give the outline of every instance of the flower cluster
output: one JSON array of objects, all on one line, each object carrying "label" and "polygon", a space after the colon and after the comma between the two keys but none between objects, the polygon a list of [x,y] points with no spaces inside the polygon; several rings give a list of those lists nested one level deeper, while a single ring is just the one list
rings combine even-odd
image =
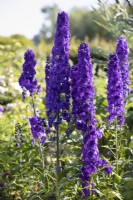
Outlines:
[{"label": "flower cluster", "polygon": [[98,167],[102,167],[105,166],[104,172],[108,173],[108,174],[112,172],[112,167],[107,165],[109,164],[104,160],[99,160],[98,139],[100,139],[101,138],[103,134],[100,129],[96,128],[95,110],[94,103],[94,91],[93,80],[92,65],[90,55],[90,51],[88,45],[85,43],[81,43],[79,47],[78,54],[78,63],[77,65],[72,67],[71,74],[71,86],[72,90],[71,93],[73,102],[72,103],[72,112],[74,121],[77,129],[82,131],[83,136],[83,140],[82,155],[83,166],[80,170],[80,177],[82,181],[82,185],[83,191],[82,198],[87,198],[90,194],[90,192],[94,194],[95,193],[94,186],[95,184],[93,180],[92,182],[91,191],[89,190],[89,186],[88,181],[90,181],[91,177],[92,174],[96,172]]},{"label": "flower cluster", "polygon": [[33,143],[35,139],[39,139],[41,144],[45,144],[46,140],[46,136],[43,126],[43,122],[41,118],[37,116],[33,116],[29,118],[31,129],[32,134],[33,138]]},{"label": "flower cluster", "polygon": [[34,58],[35,56],[34,57],[34,52],[30,49],[26,51],[24,57],[25,61],[22,67],[23,69],[23,71],[19,79],[19,84],[22,88],[23,89],[22,96],[24,99],[25,97],[25,90],[29,91],[31,96],[32,96],[33,92],[39,93],[40,91],[40,84],[39,86],[37,85],[38,83],[37,79],[35,77],[36,72],[35,69],[36,62]]},{"label": "flower cluster", "polygon": [[62,119],[64,119],[68,122],[70,120],[70,116],[68,112],[69,108],[70,89],[69,78],[69,53],[70,39],[69,24],[69,20],[68,15],[64,12],[62,12],[58,14],[56,31],[54,42],[54,46],[52,50],[52,55],[51,62],[48,64],[47,62],[45,73],[46,71],[46,84],[47,84],[46,88],[47,92],[46,97],[46,104],[47,114],[50,128],[53,124],[56,128],[58,124],[60,124]]},{"label": "flower cluster", "polygon": [[119,120],[120,124],[123,125],[124,123],[124,105],[123,92],[123,88],[121,71],[119,63],[119,60],[117,54],[110,54],[109,58],[108,69],[108,80],[107,91],[108,107],[108,111],[109,115],[108,118],[108,122],[109,124],[114,120],[116,119]]},{"label": "flower cluster", "polygon": [[[71,74],[71,85],[72,89],[71,93],[73,101],[72,104],[72,112],[74,120],[76,124],[77,129],[82,131],[86,133],[86,132],[90,126],[95,126],[96,122],[95,118],[94,99],[94,89],[92,80],[93,78],[92,69],[92,65],[90,57],[90,51],[87,44],[85,43],[81,43],[81,44],[78,51],[78,63],[77,65],[72,67]],[[90,124],[87,122],[91,122]]]},{"label": "flower cluster", "polygon": [[123,90],[124,97],[126,97],[129,93],[130,92],[129,87],[130,80],[129,79],[129,74],[128,65],[129,67],[128,58],[129,50],[127,42],[125,38],[121,37],[119,37],[117,41],[116,53],[119,59],[119,63],[122,76],[122,80]]},{"label": "flower cluster", "polygon": [[98,137],[102,137],[100,136],[99,131],[97,131],[95,127],[96,123],[95,115],[94,100],[94,89],[93,82],[92,65],[90,57],[90,51],[87,44],[85,43],[81,43],[79,47],[78,54],[78,63],[77,65],[72,67],[71,74],[71,86],[72,90],[71,93],[73,101],[72,104],[72,112],[73,116],[77,129],[82,131],[83,137],[83,143],[82,154],[83,166],[80,171],[81,171],[80,177],[82,180],[83,195],[81,196],[84,198],[88,197],[90,195],[90,191],[88,187],[89,186],[88,182],[91,178],[91,174],[95,173],[97,170],[97,165],[99,158],[98,141]]}]

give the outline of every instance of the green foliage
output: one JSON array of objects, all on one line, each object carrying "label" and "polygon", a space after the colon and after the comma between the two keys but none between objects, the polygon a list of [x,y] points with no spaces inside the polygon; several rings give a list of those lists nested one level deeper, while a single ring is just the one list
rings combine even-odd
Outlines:
[{"label": "green foliage", "polygon": [[28,47],[32,46],[32,41],[28,39],[24,36],[19,34],[14,34],[16,35],[12,35],[11,38],[12,40],[12,38],[19,42],[20,42],[20,43],[23,47],[30,48]]}]

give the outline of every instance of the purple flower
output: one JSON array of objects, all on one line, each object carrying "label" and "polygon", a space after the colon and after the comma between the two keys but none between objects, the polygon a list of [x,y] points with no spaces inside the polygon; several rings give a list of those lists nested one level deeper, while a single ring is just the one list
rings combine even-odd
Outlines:
[{"label": "purple flower", "polygon": [[78,50],[78,63],[77,65],[72,67],[71,74],[71,84],[72,92],[71,90],[72,100],[72,109],[73,119],[75,123],[77,129],[82,131],[83,137],[83,141],[82,156],[83,166],[80,171],[81,173],[79,177],[82,179],[83,183],[82,185],[83,189],[83,193],[82,198],[88,198],[86,197],[90,195],[90,192],[88,188],[88,182],[90,179],[92,174],[96,172],[97,170],[98,165],[97,165],[99,158],[98,142],[98,138],[101,138],[103,134],[100,130],[95,128],[96,124],[95,112],[94,99],[94,89],[93,80],[92,65],[90,55],[90,51],[88,45],[85,43],[81,43]]},{"label": "purple flower", "polygon": [[112,166],[107,165],[104,169],[105,173],[110,174],[111,174],[113,170]]},{"label": "purple flower", "polygon": [[103,166],[108,164],[108,162],[106,160],[102,159],[103,160],[98,160],[97,165],[99,167],[103,167]]},{"label": "purple flower", "polygon": [[117,40],[117,42],[116,53],[119,59],[119,64],[122,76],[122,80],[123,92],[124,97],[128,96],[128,95],[130,91],[129,86],[130,82],[129,78],[129,74],[128,65],[129,67],[128,58],[129,50],[127,41],[126,40],[124,37],[119,37]]},{"label": "purple flower", "polygon": [[71,128],[68,128],[66,131],[66,135],[69,137],[72,132]]},{"label": "purple flower", "polygon": [[[58,14],[56,31],[55,36],[54,42],[54,46],[52,50],[52,56],[51,60],[48,58],[45,70],[46,78],[45,76],[46,84],[46,104],[47,114],[49,125],[51,128],[54,124],[55,126],[54,122],[57,122],[56,127],[61,123],[62,119],[63,119],[69,122],[70,118],[70,116],[68,112],[69,108],[70,89],[69,76],[69,53],[70,39],[69,24],[69,20],[68,15],[64,12],[62,12]],[[60,118],[59,116],[60,113]]]},{"label": "purple flower", "polygon": [[6,172],[2,175],[7,178],[11,175],[9,172]]},{"label": "purple flower", "polygon": [[0,105],[0,112],[4,112],[4,107]]},{"label": "purple flower", "polygon": [[109,58],[108,69],[108,83],[107,90],[108,108],[107,107],[109,115],[108,118],[108,124],[109,124],[114,120],[119,120],[120,124],[123,125],[124,123],[124,106],[123,91],[123,87],[122,80],[121,71],[119,63],[119,60],[117,54],[110,54]]},{"label": "purple flower", "polygon": [[37,85],[38,83],[37,79],[35,77],[36,72],[35,69],[36,62],[34,58],[34,52],[31,50],[29,49],[25,52],[24,57],[25,61],[22,67],[23,71],[19,79],[19,84],[23,90],[22,95],[22,96],[24,99],[26,95],[26,91],[25,90],[29,91],[31,96],[32,96],[33,92],[34,92],[38,93],[40,90],[40,86]]},{"label": "purple flower", "polygon": [[3,115],[4,109],[4,107],[0,105],[0,117],[4,116]]},{"label": "purple flower", "polygon": [[56,169],[58,172],[62,167],[61,166],[57,166]]},{"label": "purple flower", "polygon": [[43,126],[42,125],[42,121],[40,117],[36,116],[33,116],[29,118],[31,129],[32,135],[34,140],[35,139],[39,139],[41,144],[45,144],[46,140],[45,132]]},{"label": "purple flower", "polygon": [[95,188],[95,184],[93,179],[92,182],[92,191],[91,189],[92,193],[92,194],[96,194],[96,192],[94,188]]},{"label": "purple flower", "polygon": [[97,128],[97,138],[100,139],[102,138],[103,134],[103,133],[100,128]]},{"label": "purple flower", "polygon": [[4,188],[5,184],[1,182],[0,183],[0,189]]},{"label": "purple flower", "polygon": [[82,185],[83,190],[82,197],[84,199],[85,199],[90,196],[90,192],[88,182],[83,182]]}]

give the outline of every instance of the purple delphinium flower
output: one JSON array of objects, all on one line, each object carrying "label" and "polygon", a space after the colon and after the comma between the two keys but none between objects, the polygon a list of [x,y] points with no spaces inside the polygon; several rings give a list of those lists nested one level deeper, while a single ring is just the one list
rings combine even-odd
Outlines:
[{"label": "purple delphinium flower", "polygon": [[45,75],[46,89],[46,104],[45,102],[47,111],[46,113],[48,117],[50,114],[50,107],[49,109],[50,105],[50,91],[51,87],[50,82],[51,80],[50,75],[51,61],[51,57],[49,56],[47,56],[46,64],[45,69]]},{"label": "purple delphinium flower", "polygon": [[128,65],[129,67],[128,58],[129,50],[127,41],[126,40],[124,37],[119,37],[117,40],[117,42],[116,53],[119,59],[119,64],[122,76],[123,93],[124,97],[127,97],[130,91],[129,86],[130,82],[129,78],[129,74]]},{"label": "purple delphinium flower", "polygon": [[69,79],[69,53],[70,39],[69,24],[69,20],[68,15],[64,12],[62,12],[58,14],[56,31],[55,36],[54,42],[54,46],[52,50],[52,56],[51,60],[47,63],[45,71],[46,75],[46,103],[47,115],[50,128],[54,125],[57,127],[59,123],[60,124],[62,119],[69,121],[69,115],[65,115],[69,109],[70,88]]},{"label": "purple delphinium flower", "polygon": [[36,62],[34,57],[34,52],[31,50],[29,49],[25,52],[24,57],[25,61],[22,67],[23,71],[19,79],[19,84],[23,90],[22,95],[22,96],[24,99],[26,95],[25,93],[26,91],[25,90],[29,91],[29,92],[32,97],[33,92],[39,93],[40,91],[40,84],[38,87],[38,82],[36,78],[35,77],[36,72],[35,69]]},{"label": "purple delphinium flower", "polygon": [[29,118],[31,129],[32,135],[34,140],[35,139],[39,139],[41,144],[45,144],[46,140],[46,135],[43,127],[42,124],[41,118],[37,116],[33,116]]},{"label": "purple delphinium flower", "polygon": [[72,100],[72,112],[74,121],[77,129],[82,131],[83,136],[83,140],[82,155],[83,166],[80,170],[81,173],[79,177],[81,178],[82,182],[83,193],[82,198],[87,198],[90,194],[88,181],[90,180],[92,174],[96,172],[97,170],[99,158],[98,142],[98,138],[102,138],[102,133],[99,128],[97,131],[95,127],[96,125],[95,110],[94,103],[94,91],[93,80],[92,65],[90,55],[90,51],[88,45],[85,43],[81,43],[78,50],[78,63],[77,65],[72,67],[71,74],[71,84],[72,92],[71,90]]},{"label": "purple delphinium flower", "polygon": [[73,129],[69,128],[66,130],[66,134],[68,138],[72,132],[72,130]]},{"label": "purple delphinium flower", "polygon": [[96,192],[94,188],[96,187],[95,186],[94,180],[92,180],[92,194],[94,194],[95,196]]},{"label": "purple delphinium flower", "polygon": [[119,60],[117,54],[110,54],[109,58],[108,69],[108,81],[107,90],[108,108],[107,107],[109,115],[108,118],[108,124],[109,124],[114,120],[119,120],[120,124],[123,125],[124,123],[124,104],[123,91],[123,87],[122,80],[121,71],[119,63]]},{"label": "purple delphinium flower", "polygon": [[107,165],[104,169],[105,173],[110,174],[111,174],[113,170],[112,166]]},{"label": "purple delphinium flower", "polygon": [[83,193],[82,194],[82,198],[85,199],[89,196],[90,196],[90,191],[88,187],[89,187],[89,186],[88,182],[82,182]]}]

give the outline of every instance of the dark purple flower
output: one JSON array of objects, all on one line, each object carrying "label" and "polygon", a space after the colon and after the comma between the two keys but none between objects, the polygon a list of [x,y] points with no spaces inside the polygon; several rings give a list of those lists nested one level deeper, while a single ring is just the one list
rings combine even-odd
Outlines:
[{"label": "dark purple flower", "polygon": [[124,123],[124,106],[123,91],[121,71],[119,63],[119,60],[117,54],[110,54],[109,58],[108,69],[108,82],[107,91],[108,107],[108,111],[109,115],[108,117],[108,121],[109,125],[113,120],[118,120],[122,126]]},{"label": "dark purple flower", "polygon": [[7,178],[11,175],[9,172],[6,172],[2,175]]},{"label": "dark purple flower", "polygon": [[56,169],[58,172],[62,167],[61,166],[57,166]]},{"label": "dark purple flower", "polygon": [[44,127],[48,126],[46,125],[46,121],[45,118],[40,118],[40,122],[43,127]]},{"label": "dark purple flower", "polygon": [[69,137],[72,132],[71,128],[68,128],[66,132],[66,135]]},{"label": "dark purple flower", "polygon": [[71,90],[72,100],[72,109],[73,119],[78,130],[82,131],[83,137],[83,141],[82,156],[83,166],[80,171],[80,176],[78,176],[82,179],[83,183],[83,193],[82,198],[85,198],[90,195],[90,192],[88,188],[89,184],[88,182],[91,178],[92,173],[96,173],[98,165],[97,165],[99,158],[98,142],[98,138],[101,138],[103,134],[100,130],[101,129],[96,129],[95,107],[94,104],[94,89],[93,80],[92,65],[90,55],[90,51],[88,45],[85,43],[81,43],[78,50],[78,63],[77,65],[72,67],[71,72],[71,84],[72,92]]},{"label": "dark purple flower", "polygon": [[97,128],[97,138],[100,139],[102,138],[103,134],[103,133],[100,128]]},{"label": "dark purple flower", "polygon": [[31,50],[29,49],[25,52],[24,57],[25,61],[22,67],[23,71],[19,79],[19,84],[23,90],[22,94],[22,96],[24,99],[26,95],[26,91],[23,91],[25,90],[29,91],[31,96],[34,92],[38,93],[40,90],[40,86],[37,85],[38,83],[37,79],[35,77],[36,72],[35,69],[36,62],[34,57],[34,52]]},{"label": "dark purple flower", "polygon": [[52,130],[48,129],[46,131],[46,135],[48,135],[51,131]]},{"label": "dark purple flower", "polygon": [[0,189],[4,188],[5,184],[4,186],[4,183],[0,182]]},{"label": "dark purple flower", "polygon": [[82,194],[82,198],[85,199],[90,196],[90,193],[89,186],[88,182],[82,182],[83,193]]},{"label": "dark purple flower", "polygon": [[62,12],[58,14],[56,31],[55,36],[54,42],[54,46],[52,50],[52,56],[51,60],[48,56],[46,67],[45,70],[46,78],[45,76],[46,84],[46,103],[47,115],[50,128],[51,127],[56,124],[53,122],[57,122],[56,127],[61,123],[62,118],[67,121],[69,122],[70,118],[70,116],[68,112],[69,108],[70,89],[69,78],[69,53],[70,39],[69,24],[69,20],[68,15],[64,12]]},{"label": "dark purple flower", "polygon": [[41,144],[44,144],[46,142],[46,138],[44,129],[42,125],[42,121],[40,117],[36,116],[33,116],[29,118],[31,129],[32,135],[34,140],[35,139],[39,139]]},{"label": "dark purple flower", "polygon": [[94,194],[95,196],[96,192],[94,188],[96,187],[95,186],[94,180],[92,180],[92,191],[91,189],[93,195]]},{"label": "dark purple flower", "polygon": [[124,97],[128,96],[128,95],[130,91],[129,86],[130,82],[129,77],[129,72],[128,65],[129,67],[128,58],[129,50],[127,41],[126,40],[124,37],[119,37],[117,40],[117,42],[116,53],[119,59],[119,64],[122,76],[122,80],[123,92]]},{"label": "dark purple flower", "polygon": [[103,167],[103,166],[108,164],[108,162],[107,161],[103,159],[101,160],[99,159],[97,163],[98,168],[99,167]]},{"label": "dark purple flower", "polygon": [[58,137],[54,136],[49,139],[52,141],[56,141],[58,139],[56,138]]},{"label": "dark purple flower", "polygon": [[107,165],[104,169],[105,173],[110,174],[111,174],[113,170],[112,166]]}]

